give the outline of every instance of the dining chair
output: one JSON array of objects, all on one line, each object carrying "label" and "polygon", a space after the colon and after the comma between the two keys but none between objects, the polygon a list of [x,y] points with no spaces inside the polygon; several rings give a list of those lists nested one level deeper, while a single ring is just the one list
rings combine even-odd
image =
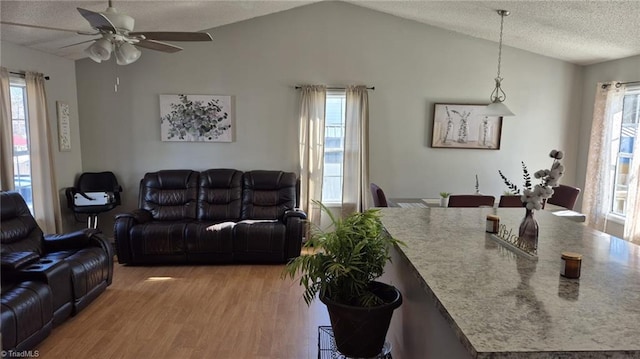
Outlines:
[{"label": "dining chair", "polygon": [[373,198],[373,202],[375,207],[388,207],[388,205],[386,197],[383,190],[377,185],[374,183],[370,183],[370,190]]},{"label": "dining chair", "polygon": [[573,210],[578,197],[582,189],[575,187],[561,184],[557,187],[553,187],[554,192],[552,196],[547,200],[547,203],[559,206],[564,207],[570,210]]},{"label": "dining chair", "polygon": [[520,195],[502,195],[500,198],[499,202],[498,207],[523,207],[523,203]]},{"label": "dining chair", "polygon": [[448,207],[484,207],[482,206],[490,207],[494,206],[495,197],[487,195],[450,195],[449,198]]}]

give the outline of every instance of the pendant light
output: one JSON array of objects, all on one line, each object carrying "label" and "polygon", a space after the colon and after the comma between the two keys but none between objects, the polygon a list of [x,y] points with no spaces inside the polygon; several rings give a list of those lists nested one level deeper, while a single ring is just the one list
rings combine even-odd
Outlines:
[{"label": "pendant light", "polygon": [[501,81],[504,79],[500,76],[501,64],[503,33],[504,17],[510,15],[510,12],[506,10],[498,10],[497,12],[501,17],[498,60],[497,73],[495,80],[495,87],[490,96],[491,104],[488,105],[483,112],[483,115],[488,116],[515,116],[504,103],[506,96],[505,92],[501,89]]}]

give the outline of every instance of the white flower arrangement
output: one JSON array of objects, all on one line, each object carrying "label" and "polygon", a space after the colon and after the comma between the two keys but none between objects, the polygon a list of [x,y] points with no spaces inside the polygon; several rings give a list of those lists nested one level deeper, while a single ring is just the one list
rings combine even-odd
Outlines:
[{"label": "white flower arrangement", "polygon": [[552,150],[549,155],[554,160],[550,169],[539,170],[534,173],[534,177],[540,180],[540,184],[535,185],[533,189],[528,188],[524,189],[520,200],[525,204],[527,209],[532,210],[538,210],[542,209],[544,201],[552,196],[554,192],[552,188],[558,186],[560,177],[563,175],[564,167],[559,160],[563,158],[564,155],[562,151]]}]

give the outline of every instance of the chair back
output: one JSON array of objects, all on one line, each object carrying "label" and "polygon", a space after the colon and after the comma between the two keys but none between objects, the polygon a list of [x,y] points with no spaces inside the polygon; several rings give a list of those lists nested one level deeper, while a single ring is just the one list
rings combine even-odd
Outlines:
[{"label": "chair back", "polygon": [[2,253],[23,252],[35,252],[41,255],[43,254],[42,242],[43,238],[43,233],[31,213],[23,197],[17,192],[12,191],[8,192],[0,192],[0,219],[1,223],[0,230],[0,237],[1,243],[0,250]]},{"label": "chair back", "polygon": [[139,208],[144,209],[150,212],[154,220],[163,221],[190,219],[196,219],[199,178],[199,173],[191,170],[161,170],[157,172],[146,173],[140,184],[139,203]]},{"label": "chair back", "polygon": [[197,218],[199,220],[228,221],[239,221],[241,215],[243,172],[233,169],[210,169],[200,173],[200,179]]},{"label": "chair back", "polygon": [[81,174],[78,178],[76,188],[79,192],[111,192],[118,195],[118,201],[119,199],[119,194],[122,190],[113,172],[106,171],[104,172],[86,172]]},{"label": "chair back", "polygon": [[241,220],[282,220],[286,211],[294,209],[296,202],[296,188],[297,178],[295,173],[291,172],[259,170],[244,172],[243,181]]},{"label": "chair back", "polygon": [[486,195],[449,195],[448,207],[484,207],[482,206],[490,207],[494,206],[495,197]]},{"label": "chair back", "polygon": [[553,188],[554,192],[552,196],[547,201],[547,203],[559,206],[564,207],[570,210],[573,210],[578,197],[582,189],[575,187],[561,184],[557,187]]},{"label": "chair back", "polygon": [[374,206],[375,207],[388,207],[388,205],[386,197],[383,190],[377,185],[374,183],[370,183],[370,190],[372,195]]},{"label": "chair back", "polygon": [[523,203],[520,195],[502,195],[500,198],[499,202],[498,207],[523,207]]},{"label": "chair back", "polygon": [[117,206],[121,205],[121,199],[120,195],[122,188],[119,184],[114,173],[109,171],[102,172],[84,172],[78,178],[74,187],[68,187],[65,191],[67,202],[67,206],[76,214],[82,213],[87,214],[96,214],[109,211],[113,209]]}]

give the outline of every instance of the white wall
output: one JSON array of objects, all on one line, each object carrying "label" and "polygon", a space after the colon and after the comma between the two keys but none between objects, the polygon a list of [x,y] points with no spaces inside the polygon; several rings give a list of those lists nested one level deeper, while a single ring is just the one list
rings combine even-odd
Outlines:
[{"label": "white wall", "polygon": [[[592,65],[586,67],[583,76],[582,102],[579,150],[580,155],[577,170],[577,184],[580,188],[584,188],[588,156],[589,142],[593,116],[593,108],[596,90],[598,82],[620,81],[623,82],[640,81],[640,56],[627,57],[628,58]],[[606,231],[612,234],[622,237],[623,231],[623,226],[613,222],[608,222]]]},{"label": "white wall", "polygon": [[[370,95],[371,180],[379,184],[390,197],[412,196],[437,197],[439,192],[470,193],[474,191],[474,175],[479,174],[482,193],[499,195],[506,189],[496,171],[501,168],[515,183],[521,183],[520,161],[525,161],[532,171],[550,166],[549,151],[556,147],[567,152],[564,183],[575,183],[578,139],[575,133],[580,124],[581,67],[513,48],[504,48],[502,64],[503,86],[508,95],[507,105],[518,115],[504,119],[501,150],[431,149],[430,145],[433,103],[487,103],[495,75],[497,58],[497,44],[444,30],[341,2],[324,2],[213,29],[213,43],[183,43],[185,50],[173,55],[144,50],[140,61],[123,67],[81,59],[76,65],[80,108],[83,170],[113,170],[125,188],[125,207],[134,208],[137,202],[138,182],[145,172],[173,168],[204,169],[218,167],[296,171],[297,165],[297,84],[318,84],[337,85],[364,84],[377,87]],[[159,94],[233,94],[236,102],[236,141],[232,143],[180,143],[160,141]],[[120,90],[114,94],[113,85],[116,76],[120,77]]]},{"label": "white wall", "polygon": [[[14,71],[34,71],[43,73],[51,78],[44,84],[47,95],[47,101],[49,120],[55,139],[53,145],[55,149],[53,154],[57,184],[59,190],[63,216],[63,224],[66,230],[77,227],[70,212],[66,207],[66,201],[64,197],[64,188],[74,186],[76,175],[82,171],[81,151],[76,84],[75,62],[70,60],[5,42],[0,42],[0,61],[3,66]],[[58,151],[57,135],[58,131],[56,112],[56,101],[65,101],[70,105],[71,152],[62,152]]]}]

